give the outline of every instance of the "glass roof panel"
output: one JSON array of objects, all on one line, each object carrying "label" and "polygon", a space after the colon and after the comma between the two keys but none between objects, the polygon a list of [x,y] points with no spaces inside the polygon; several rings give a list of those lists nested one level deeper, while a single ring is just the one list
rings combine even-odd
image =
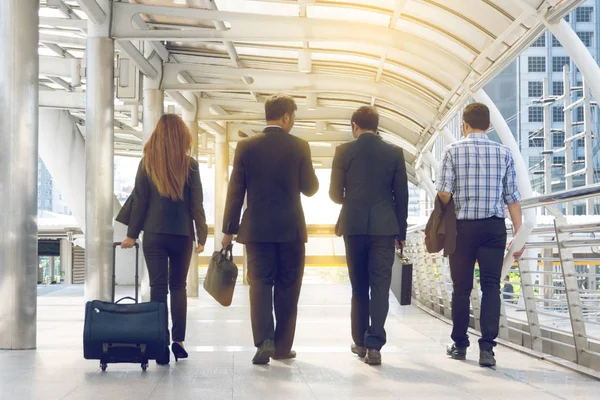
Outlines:
[{"label": "glass roof panel", "polygon": [[330,6],[318,6],[307,7],[307,17],[311,18],[315,18],[339,20],[352,21],[367,24],[374,24],[384,26],[388,26],[391,18],[387,15],[377,12],[360,9],[346,8]]},{"label": "glass roof panel", "polygon": [[474,52],[464,45],[434,28],[429,26],[425,26],[411,21],[403,20],[399,20],[396,25],[396,29],[413,34],[426,40],[431,43],[445,48],[446,50],[460,58],[466,62],[470,62],[474,56]]},{"label": "glass roof panel", "polygon": [[299,16],[299,8],[298,3],[287,3],[270,1],[268,2],[246,0],[215,0],[216,5],[220,11],[226,11],[239,12],[252,13],[267,14],[283,16]]}]

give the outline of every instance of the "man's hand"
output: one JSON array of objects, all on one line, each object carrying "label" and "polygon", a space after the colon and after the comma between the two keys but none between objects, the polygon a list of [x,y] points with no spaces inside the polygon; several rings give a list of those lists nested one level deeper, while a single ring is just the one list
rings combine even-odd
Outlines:
[{"label": "man's hand", "polygon": [[[521,257],[523,253],[526,248],[525,244],[520,251],[516,251],[513,253],[513,257],[516,261],[517,260]],[[511,248],[513,241],[512,239],[511,242],[508,244],[507,249],[508,250]]]},{"label": "man's hand", "polygon": [[233,235],[229,234],[225,234],[223,237],[222,242],[222,248],[224,249],[231,245],[231,244],[233,240]]},{"label": "man's hand", "polygon": [[204,245],[203,245],[198,242],[195,251],[197,254],[201,254],[204,250]]},{"label": "man's hand", "polygon": [[136,242],[136,239],[135,239],[127,237],[122,241],[121,246],[124,249],[133,248]]},{"label": "man's hand", "polygon": [[395,243],[396,249],[402,249],[406,247],[406,241],[398,241],[396,238]]}]

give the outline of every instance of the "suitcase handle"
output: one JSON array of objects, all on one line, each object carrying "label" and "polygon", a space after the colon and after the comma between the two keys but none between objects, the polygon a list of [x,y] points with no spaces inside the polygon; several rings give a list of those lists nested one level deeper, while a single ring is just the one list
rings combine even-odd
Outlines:
[{"label": "suitcase handle", "polygon": [[[120,246],[122,242],[113,242],[113,254],[112,277],[112,297],[111,297],[113,304],[115,301],[115,297],[116,275],[116,248]],[[132,299],[138,304],[139,268],[139,244],[136,240],[134,246],[136,250],[135,273],[135,279],[134,283],[135,287],[135,299]],[[125,298],[118,300],[120,301]]]},{"label": "suitcase handle", "polygon": [[137,303],[137,299],[132,298],[134,297],[127,296],[125,297],[124,297],[116,301],[115,304],[117,304],[122,301],[125,300],[132,300],[136,303]]}]

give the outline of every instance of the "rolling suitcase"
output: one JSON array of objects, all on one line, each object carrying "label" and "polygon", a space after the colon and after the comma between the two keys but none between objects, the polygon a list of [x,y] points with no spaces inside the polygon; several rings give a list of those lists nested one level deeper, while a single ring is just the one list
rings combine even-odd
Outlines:
[{"label": "rolling suitcase", "polygon": [[393,293],[401,305],[410,305],[412,297],[412,279],[413,265],[408,258],[404,255],[402,249],[400,252],[396,251],[394,263],[392,269],[392,275],[391,288]]},{"label": "rolling suitcase", "polygon": [[224,249],[214,252],[211,259],[203,286],[208,293],[223,306],[228,306],[231,304],[238,273],[238,268],[233,261],[232,254],[232,247],[231,245]]},{"label": "rolling suitcase", "polygon": [[[83,341],[84,355],[85,359],[99,360],[102,371],[106,370],[108,363],[139,363],[144,371],[148,368],[148,361],[164,356],[167,345],[166,329],[167,323],[167,316],[166,304],[156,302],[138,303],[139,263],[139,244],[135,243],[136,253],[135,278],[135,298],[125,297],[115,302],[116,248],[121,244],[116,241],[113,245],[112,291],[112,302],[94,300],[86,303]],[[123,300],[132,300],[136,303],[118,304]]]}]

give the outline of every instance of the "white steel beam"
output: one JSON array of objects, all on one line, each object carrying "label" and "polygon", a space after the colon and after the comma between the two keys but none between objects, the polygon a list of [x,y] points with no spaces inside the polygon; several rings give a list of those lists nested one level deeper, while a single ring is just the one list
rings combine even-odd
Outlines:
[{"label": "white steel beam", "polygon": [[151,79],[154,79],[158,77],[159,73],[154,67],[134,45],[131,41],[120,41],[116,43],[135,63],[138,67],[142,73]]},{"label": "white steel beam", "polygon": [[80,7],[87,15],[90,20],[95,24],[99,25],[103,24],[106,18],[106,14],[104,11],[96,1],[97,0],[76,0]]},{"label": "white steel beam", "polygon": [[[366,43],[383,48],[397,48],[431,61],[435,60],[453,75],[463,76],[470,71],[469,60],[459,58],[456,54],[451,53],[443,47],[425,40],[409,32],[402,32],[383,26],[368,24],[357,25],[347,21],[293,17],[184,8],[155,6],[116,2],[114,4],[113,37],[117,39],[142,40],[212,41],[272,41],[337,41]],[[130,22],[137,13],[203,20],[227,21],[233,24],[227,31],[219,31],[212,29],[156,30],[142,30],[134,28]],[[272,34],[276,31],[277,35]]]},{"label": "white steel beam", "polygon": [[[164,78],[161,87],[166,90],[225,91],[248,91],[253,90],[259,92],[276,93],[282,91],[293,93],[319,92],[342,93],[350,92],[385,100],[396,106],[399,112],[420,123],[422,127],[437,116],[437,109],[440,104],[432,104],[412,92],[412,88],[399,86],[395,87],[378,83],[373,83],[372,79],[357,77],[313,73],[309,74],[294,72],[253,69],[246,68],[242,69],[189,64],[180,64],[166,63],[164,67]],[[190,72],[193,78],[195,72],[204,76],[224,76],[228,77],[237,76],[247,76],[252,77],[253,83],[249,85],[232,83],[182,84],[177,77],[181,71]]]},{"label": "white steel beam", "polygon": [[575,32],[565,20],[561,19],[558,23],[554,24],[547,23],[547,27],[562,45],[575,64],[580,69],[582,75],[589,84],[589,88],[596,99],[600,99],[600,68],[589,51]]},{"label": "white steel beam", "polygon": [[71,19],[66,18],[46,17],[40,17],[39,26],[47,26],[69,28],[75,28],[84,31],[87,29],[87,20]]}]

